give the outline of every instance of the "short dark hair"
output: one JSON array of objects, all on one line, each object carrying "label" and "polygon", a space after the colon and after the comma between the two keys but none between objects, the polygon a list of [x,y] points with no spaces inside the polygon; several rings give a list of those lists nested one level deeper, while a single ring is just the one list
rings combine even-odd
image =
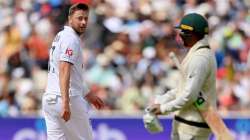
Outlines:
[{"label": "short dark hair", "polygon": [[73,4],[69,9],[69,14],[67,15],[71,16],[75,11],[79,10],[88,11],[89,10],[89,6],[87,4],[81,3],[75,3],[77,4]]}]

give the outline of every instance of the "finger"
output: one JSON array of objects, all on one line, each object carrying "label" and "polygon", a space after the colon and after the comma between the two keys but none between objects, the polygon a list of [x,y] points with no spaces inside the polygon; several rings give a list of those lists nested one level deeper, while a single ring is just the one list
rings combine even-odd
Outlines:
[{"label": "finger", "polygon": [[100,108],[101,110],[101,106],[98,104],[97,103],[95,107],[97,107],[95,108],[99,110]]},{"label": "finger", "polygon": [[99,99],[98,102],[98,103],[100,107],[101,108],[99,109],[104,108],[105,104],[103,101],[104,100]]},{"label": "finger", "polygon": [[103,105],[105,104],[103,100],[99,98],[99,100],[102,106]]},{"label": "finger", "polygon": [[67,121],[65,114],[62,114],[61,118],[65,121]]},{"label": "finger", "polygon": [[62,119],[67,122],[70,118],[70,113],[68,112],[64,112],[61,116]]},{"label": "finger", "polygon": [[94,105],[96,109],[100,109],[104,106],[104,102],[99,98],[97,97],[95,101],[93,102],[93,106]]},{"label": "finger", "polygon": [[62,114],[61,117],[65,122],[66,120],[66,118],[64,114]]},{"label": "finger", "polygon": [[154,113],[154,114],[159,115],[161,114],[161,112],[159,108],[155,108]]},{"label": "finger", "polygon": [[69,122],[70,116],[68,113],[65,117],[65,121],[67,122],[68,120]]},{"label": "finger", "polygon": [[95,105],[96,109],[101,109],[101,104],[98,102],[96,102]]},{"label": "finger", "polygon": [[154,106],[150,106],[148,107],[147,107],[145,111],[148,112],[153,113],[154,109]]},{"label": "finger", "polygon": [[150,110],[152,111],[150,112],[157,113],[157,111],[158,111],[156,107],[154,107]]}]

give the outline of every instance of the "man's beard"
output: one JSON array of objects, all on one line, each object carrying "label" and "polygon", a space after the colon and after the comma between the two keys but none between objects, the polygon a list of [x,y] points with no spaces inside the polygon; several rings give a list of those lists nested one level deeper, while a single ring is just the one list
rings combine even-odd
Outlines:
[{"label": "man's beard", "polygon": [[80,32],[76,31],[76,33],[80,36],[85,32]]},{"label": "man's beard", "polygon": [[85,32],[85,30],[81,32],[78,31],[77,28],[73,27],[74,31],[80,36]]},{"label": "man's beard", "polygon": [[181,39],[182,39],[184,47],[185,46],[189,46],[189,43],[187,42],[191,42],[189,41],[193,39],[192,38],[190,35],[180,35]]}]

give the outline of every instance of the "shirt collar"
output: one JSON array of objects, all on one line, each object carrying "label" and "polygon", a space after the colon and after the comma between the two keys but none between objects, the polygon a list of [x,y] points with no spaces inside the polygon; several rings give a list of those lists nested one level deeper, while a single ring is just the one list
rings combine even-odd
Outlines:
[{"label": "shirt collar", "polygon": [[80,37],[79,36],[72,27],[68,26],[64,26],[64,30],[68,31],[69,32],[74,33],[79,39]]}]

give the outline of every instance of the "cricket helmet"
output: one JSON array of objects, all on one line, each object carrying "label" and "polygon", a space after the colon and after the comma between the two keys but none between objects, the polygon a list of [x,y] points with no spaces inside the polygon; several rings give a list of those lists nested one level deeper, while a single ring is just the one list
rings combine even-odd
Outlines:
[{"label": "cricket helmet", "polygon": [[177,26],[175,27],[182,30],[189,31],[202,35],[208,34],[209,29],[208,26],[208,22],[202,15],[195,13],[192,13],[185,15],[181,20],[180,24]]}]

